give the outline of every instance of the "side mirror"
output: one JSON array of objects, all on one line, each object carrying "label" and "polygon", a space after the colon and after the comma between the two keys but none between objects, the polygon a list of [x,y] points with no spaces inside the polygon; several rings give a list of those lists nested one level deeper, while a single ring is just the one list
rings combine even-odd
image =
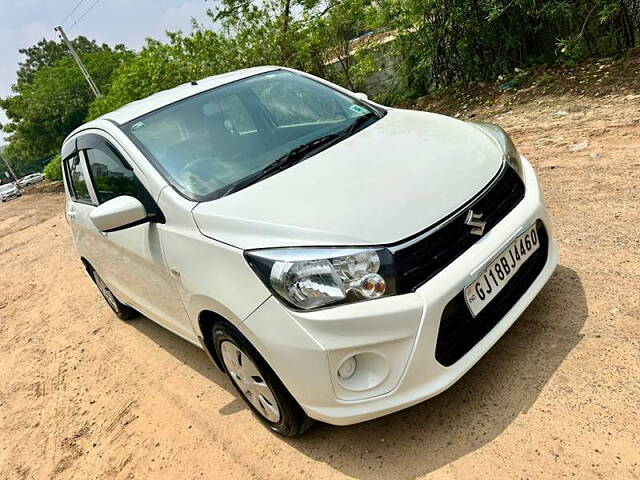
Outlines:
[{"label": "side mirror", "polygon": [[134,226],[145,222],[149,220],[147,212],[142,203],[136,198],[129,196],[120,196],[104,203],[98,206],[91,212],[89,216],[92,222],[97,229],[103,232],[110,232]]},{"label": "side mirror", "polygon": [[358,92],[359,93],[354,93],[354,97],[358,99],[359,100],[364,101],[368,100],[368,96],[366,93]]}]

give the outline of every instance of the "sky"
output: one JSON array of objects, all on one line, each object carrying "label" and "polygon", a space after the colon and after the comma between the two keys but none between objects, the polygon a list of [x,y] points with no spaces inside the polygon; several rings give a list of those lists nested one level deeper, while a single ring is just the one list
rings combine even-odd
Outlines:
[{"label": "sky", "polygon": [[[0,0],[0,97],[8,96],[11,92],[11,86],[16,80],[15,74],[19,62],[25,58],[18,53],[18,49],[32,45],[42,38],[58,39],[53,29],[57,25],[80,3],[74,13],[62,24],[69,38],[81,35],[112,45],[123,43],[133,49],[139,49],[144,43],[147,37],[163,39],[165,30],[187,32],[191,30],[191,18],[195,18],[202,24],[208,26],[212,25],[206,14],[207,8],[213,4],[204,0]],[[72,28],[73,23],[93,5],[92,9]],[[8,119],[0,108],[0,123],[5,123]],[[0,134],[0,145],[4,143]]]}]

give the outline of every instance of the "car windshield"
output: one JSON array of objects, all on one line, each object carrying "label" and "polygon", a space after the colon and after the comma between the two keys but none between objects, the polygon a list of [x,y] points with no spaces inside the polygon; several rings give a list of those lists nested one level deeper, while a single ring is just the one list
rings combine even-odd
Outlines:
[{"label": "car windshield", "polygon": [[14,188],[12,184],[8,184],[4,185],[1,185],[0,188],[0,192],[3,192],[12,190]]},{"label": "car windshield", "polygon": [[376,121],[381,115],[371,107],[332,88],[304,76],[286,71],[277,70],[224,85],[178,102],[134,120],[123,126],[124,130],[174,186],[179,191],[189,198],[200,201],[215,199],[258,181],[337,142]]}]

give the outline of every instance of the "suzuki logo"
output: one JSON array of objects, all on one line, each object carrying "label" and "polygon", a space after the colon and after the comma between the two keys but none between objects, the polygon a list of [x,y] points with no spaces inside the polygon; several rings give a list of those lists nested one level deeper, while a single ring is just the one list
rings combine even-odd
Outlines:
[{"label": "suzuki logo", "polygon": [[466,218],[464,222],[468,226],[474,227],[470,232],[475,235],[482,236],[487,222],[482,220],[483,213],[474,213],[473,210],[468,210]]}]

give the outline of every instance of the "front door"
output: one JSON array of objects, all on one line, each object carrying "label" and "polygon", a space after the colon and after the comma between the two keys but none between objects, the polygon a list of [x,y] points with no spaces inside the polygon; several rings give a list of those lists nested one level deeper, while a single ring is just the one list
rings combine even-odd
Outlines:
[{"label": "front door", "polygon": [[89,214],[95,206],[122,195],[132,196],[140,200],[149,212],[161,214],[155,202],[136,175],[142,175],[133,164],[125,159],[125,154],[114,146],[115,142],[99,134],[88,134],[78,139],[78,161],[86,176],[88,193],[92,201],[76,207],[77,211],[74,221],[79,225],[75,229],[82,232],[76,243],[82,243],[81,251],[119,299],[165,327],[192,341],[195,336],[182,302],[177,286],[166,265],[160,241],[159,223],[151,222],[108,233],[99,232],[89,219]]}]

